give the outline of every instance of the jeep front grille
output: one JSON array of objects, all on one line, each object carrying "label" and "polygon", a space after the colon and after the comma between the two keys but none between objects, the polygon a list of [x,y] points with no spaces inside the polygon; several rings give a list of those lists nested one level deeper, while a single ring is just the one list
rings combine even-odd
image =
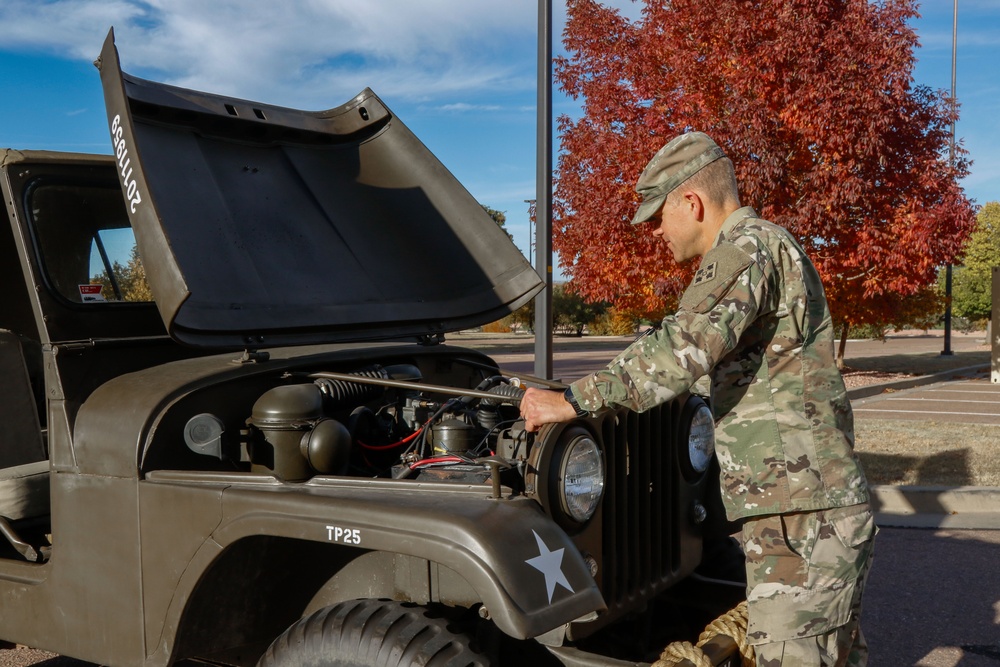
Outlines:
[{"label": "jeep front grille", "polygon": [[680,541],[677,520],[680,515],[675,489],[675,457],[673,451],[683,401],[673,401],[641,414],[622,410],[605,420],[603,431],[607,469],[607,481],[603,503],[602,568],[602,592],[612,616],[616,608],[633,608],[637,602],[653,597],[675,581],[680,562]]}]

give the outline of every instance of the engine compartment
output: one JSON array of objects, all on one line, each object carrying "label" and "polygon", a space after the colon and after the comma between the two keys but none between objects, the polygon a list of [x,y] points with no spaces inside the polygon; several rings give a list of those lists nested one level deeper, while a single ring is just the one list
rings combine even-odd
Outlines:
[{"label": "engine compartment", "polygon": [[525,490],[526,468],[535,436],[524,431],[518,405],[523,388],[519,379],[502,375],[489,358],[475,353],[442,354],[437,349],[433,353],[298,364],[291,368],[281,363],[274,373],[260,372],[237,378],[229,378],[193,389],[165,409],[146,442],[141,465],[143,472],[166,469],[250,472],[271,475],[284,482],[304,482],[317,475],[437,481],[503,485],[519,493]]},{"label": "engine compartment", "polygon": [[[515,459],[527,436],[522,429],[514,429],[520,417],[517,405],[523,390],[508,378],[498,374],[484,378],[469,392],[456,387],[454,396],[447,396],[448,386],[427,390],[421,370],[415,364],[372,365],[347,373],[320,372],[304,375],[313,382],[278,386],[264,393],[254,404],[242,442],[253,471],[269,472],[286,481],[303,481],[316,474],[404,478],[479,478],[488,458]],[[437,474],[447,468],[449,475]]]}]

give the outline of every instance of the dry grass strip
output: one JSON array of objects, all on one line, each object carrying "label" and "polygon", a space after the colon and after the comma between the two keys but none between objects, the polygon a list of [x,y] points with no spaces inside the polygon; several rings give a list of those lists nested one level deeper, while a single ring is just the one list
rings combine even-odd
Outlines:
[{"label": "dry grass strip", "polygon": [[872,420],[856,420],[856,450],[860,457],[870,484],[903,485],[1000,486],[1000,439],[996,425],[949,423],[925,421]]}]

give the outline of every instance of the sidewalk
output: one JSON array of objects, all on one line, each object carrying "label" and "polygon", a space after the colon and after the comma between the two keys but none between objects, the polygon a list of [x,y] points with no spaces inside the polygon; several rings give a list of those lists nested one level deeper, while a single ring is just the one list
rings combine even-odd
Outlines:
[{"label": "sidewalk", "polygon": [[907,486],[871,486],[873,505],[876,511],[878,525],[886,527],[1000,530],[1000,489],[991,487],[929,487]]}]

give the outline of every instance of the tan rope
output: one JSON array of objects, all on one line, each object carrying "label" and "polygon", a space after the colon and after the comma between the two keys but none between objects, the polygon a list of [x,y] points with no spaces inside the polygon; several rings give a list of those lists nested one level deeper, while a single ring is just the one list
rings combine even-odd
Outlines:
[{"label": "tan rope", "polygon": [[713,667],[712,662],[701,648],[713,638],[719,635],[731,636],[739,648],[743,667],[753,667],[755,663],[753,648],[747,643],[747,606],[745,600],[734,608],[709,623],[699,637],[697,645],[693,645],[689,642],[675,642],[667,646],[652,667],[674,667],[687,658],[697,667]]},{"label": "tan rope", "polygon": [[684,659],[690,660],[696,667],[713,667],[712,662],[700,647],[693,645],[689,642],[685,641],[674,642],[667,646],[661,654],[658,661],[654,663],[652,667],[674,667],[680,663]]}]

